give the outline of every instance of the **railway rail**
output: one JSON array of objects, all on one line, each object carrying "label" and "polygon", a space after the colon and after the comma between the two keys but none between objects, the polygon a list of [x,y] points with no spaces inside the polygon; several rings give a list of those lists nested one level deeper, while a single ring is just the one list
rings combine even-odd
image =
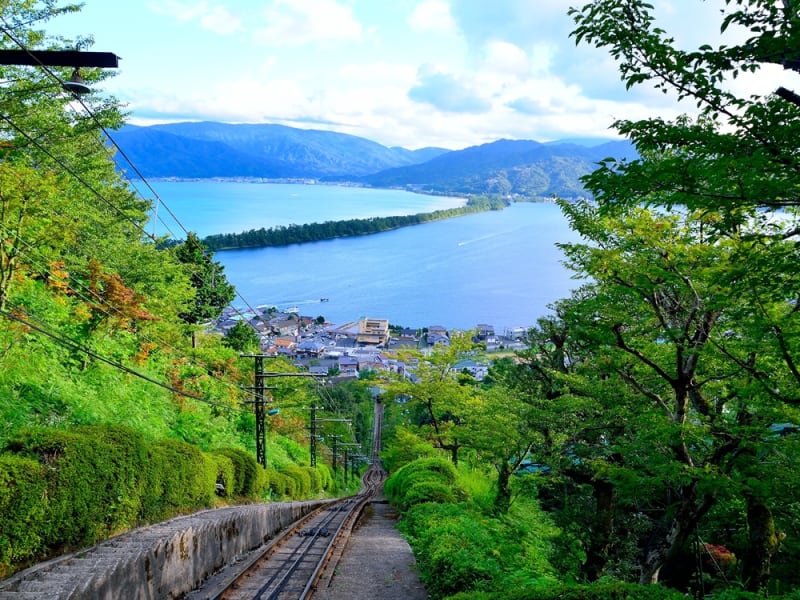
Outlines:
[{"label": "railway rail", "polygon": [[332,502],[297,522],[261,549],[257,555],[234,565],[213,576],[200,588],[185,596],[185,600],[302,600],[311,598],[313,591],[320,581],[331,578],[349,537],[362,511],[380,490],[386,476],[379,459],[383,410],[383,405],[376,402],[373,423],[372,463],[362,476],[362,488],[358,495]]}]

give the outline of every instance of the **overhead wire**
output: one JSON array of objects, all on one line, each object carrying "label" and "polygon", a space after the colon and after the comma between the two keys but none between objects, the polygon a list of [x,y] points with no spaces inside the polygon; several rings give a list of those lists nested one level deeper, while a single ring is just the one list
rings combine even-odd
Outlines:
[{"label": "overhead wire", "polygon": [[[130,222],[149,239],[155,240],[155,234],[149,234],[140,223],[130,218],[120,209],[99,192],[83,177],[16,124],[12,119],[5,115],[0,115],[0,117],[25,139],[32,144],[77,180],[96,197]],[[157,207],[162,206],[186,235],[189,232],[144,176],[139,169],[119,145],[102,122],[97,117],[91,109],[77,94],[73,94],[74,100],[79,103],[120,155],[131,167],[154,196],[156,204],[155,215],[172,237],[176,237],[164,220],[157,216]],[[7,21],[2,18],[6,26],[0,26],[4,34],[23,50],[36,58],[24,44],[9,30]],[[235,293],[253,315],[266,323],[262,314],[251,305],[234,286]],[[39,65],[49,77],[56,81],[62,87],[64,82],[59,76],[37,59]],[[121,175],[141,198],[145,197],[124,171]],[[259,330],[248,320],[247,324],[257,331]],[[103,145],[104,149],[109,152],[108,146]],[[202,281],[202,274],[196,273]]]},{"label": "overhead wire", "polygon": [[[85,294],[68,283],[63,287],[85,302],[98,302],[109,309],[101,308],[101,312],[110,318],[114,316],[110,310],[120,316],[124,315],[121,310],[113,306],[106,304],[102,304],[102,299],[93,291],[79,281],[76,281],[77,285],[84,290]],[[38,258],[31,252],[26,252],[22,250],[17,253],[28,261],[28,263],[37,268],[38,272],[44,276],[53,276],[55,275],[49,267],[42,265]],[[178,349],[171,347],[166,341],[159,339],[154,339],[140,331],[138,334],[144,341],[152,343],[163,349],[170,350],[178,353]],[[209,377],[222,384],[241,391],[239,386],[231,382],[208,373]],[[19,243],[35,252],[35,247],[17,235],[15,237],[15,243]],[[2,230],[7,234],[11,231],[1,223]]]},{"label": "overhead wire", "polygon": [[[78,94],[73,94],[73,100],[78,102],[84,109],[89,116],[144,183],[153,195],[157,204],[165,209],[184,233],[188,235],[189,232],[144,176],[138,168],[114,139],[105,125],[99,120],[91,109]],[[76,178],[99,198],[125,216],[122,212],[90,185],[81,177],[56,157],[7,117],[2,116],[13,128]],[[6,36],[35,60],[48,76],[57,82],[61,87],[65,82],[47,66],[42,63],[9,29],[6,19],[1,17],[6,27],[0,26]],[[126,174],[121,173],[140,197],[145,198],[141,192]],[[136,227],[147,237],[154,240],[156,235],[150,235],[139,223],[133,222]],[[159,219],[173,238],[177,238],[163,219]],[[240,298],[253,313],[258,314],[242,296],[237,292]],[[103,146],[104,150],[108,153],[108,148]]]},{"label": "overhead wire", "polygon": [[233,407],[209,400],[201,396],[184,391],[159,381],[119,362],[105,357],[91,349],[73,340],[53,332],[41,323],[33,323],[29,318],[22,318],[21,314],[27,314],[22,307],[14,307],[18,309],[17,313],[0,308],[0,313],[6,318],[17,322],[54,340],[62,345],[85,354],[119,370],[125,372],[178,395],[200,401],[219,408],[233,410]]}]

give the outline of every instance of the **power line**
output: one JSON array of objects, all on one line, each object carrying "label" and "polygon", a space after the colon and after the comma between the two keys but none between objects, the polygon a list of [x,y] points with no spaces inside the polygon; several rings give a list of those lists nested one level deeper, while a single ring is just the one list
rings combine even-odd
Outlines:
[{"label": "power line", "polygon": [[131,223],[146,236],[150,237],[141,225],[127,215],[119,208],[107,199],[79,174],[18,126],[9,118],[5,115],[0,115],[0,118],[7,123],[16,131],[35,146],[42,152],[60,166],[67,172],[74,177],[88,190],[96,197],[102,201],[110,207],[122,217]]},{"label": "power line", "polygon": [[[189,393],[166,384],[113,360],[107,358],[73,340],[66,338],[51,331],[41,324],[37,325],[26,319],[5,309],[0,309],[0,313],[6,318],[20,323],[38,332],[71,349],[81,352],[115,368],[167,390],[173,393],[218,407],[233,410],[230,406],[215,402],[194,394]],[[24,312],[20,307],[16,307],[22,312]]]},{"label": "power line", "polygon": [[[0,117],[24,138],[36,147],[74,177],[87,189],[99,199],[130,222],[149,239],[155,240],[155,235],[149,235],[145,229],[136,221],[130,218],[120,209],[98,191],[81,176],[26,132],[7,116],[1,115]],[[188,231],[174,213],[155,190],[137,167],[116,141],[105,126],[78,94],[73,93],[74,99],[81,105],[88,115],[148,188],[155,198],[154,218],[157,218],[158,206],[163,206],[187,236]],[[41,54],[29,49],[9,30],[8,23],[3,16],[6,27],[0,27],[5,35],[27,55],[31,65],[37,65],[42,68],[47,75],[63,87],[64,83],[44,62]],[[266,323],[263,319],[263,315],[256,311],[234,286],[236,295],[254,315]],[[124,173],[123,175],[138,195],[144,197],[138,189]],[[160,219],[172,237],[175,237],[164,221]],[[203,282],[203,274],[199,271],[195,274]],[[257,330],[253,324],[248,321],[248,325]],[[104,151],[109,152],[108,147],[103,145]]]},{"label": "power line", "polygon": [[[77,285],[84,290],[85,294],[71,285],[66,285],[64,288],[70,291],[77,297],[87,302],[92,302],[99,303],[101,312],[110,318],[114,315],[103,307],[105,307],[119,315],[123,315],[122,311],[115,307],[109,305],[91,289],[77,280]],[[41,264],[38,258],[31,253],[20,251],[18,255],[26,258],[33,266],[38,268],[40,274],[51,277],[55,275],[51,269]],[[170,350],[177,354],[178,350],[172,347],[163,340],[151,338],[147,335],[140,332],[137,334],[145,341],[156,344],[159,348]],[[237,385],[208,373],[209,377],[222,384],[233,388],[240,392],[240,387]],[[34,246],[15,234],[15,242],[23,245],[35,251]],[[11,231],[0,222],[0,225],[7,234]],[[204,369],[204,365],[195,365]]]}]

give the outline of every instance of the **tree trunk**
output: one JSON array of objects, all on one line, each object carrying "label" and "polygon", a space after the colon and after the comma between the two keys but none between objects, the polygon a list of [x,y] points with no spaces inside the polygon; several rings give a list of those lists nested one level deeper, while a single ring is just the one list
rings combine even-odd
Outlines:
[{"label": "tree trunk", "polygon": [[779,544],[779,539],[775,532],[773,516],[771,512],[764,502],[752,496],[747,496],[748,505],[747,518],[749,533],[749,548],[744,560],[743,571],[744,580],[748,591],[757,592],[766,587],[769,577],[772,557],[777,551]]},{"label": "tree trunk", "polygon": [[707,494],[700,500],[696,500],[696,481],[683,489],[679,505],[664,534],[652,540],[646,548],[640,566],[640,584],[657,584],[660,570],[666,561],[676,555],[685,544],[695,529],[698,522],[714,504],[714,498]]},{"label": "tree trunk", "polygon": [[605,480],[596,480],[592,482],[595,505],[594,521],[591,530],[590,542],[587,551],[587,557],[584,567],[587,579],[591,582],[598,580],[601,576],[608,560],[608,555],[614,524],[614,511],[616,500],[616,495],[613,485]]},{"label": "tree trunk", "polygon": [[510,477],[511,473],[510,469],[505,464],[498,467],[498,471],[497,494],[494,501],[494,511],[498,514],[503,514],[507,513],[511,503]]}]

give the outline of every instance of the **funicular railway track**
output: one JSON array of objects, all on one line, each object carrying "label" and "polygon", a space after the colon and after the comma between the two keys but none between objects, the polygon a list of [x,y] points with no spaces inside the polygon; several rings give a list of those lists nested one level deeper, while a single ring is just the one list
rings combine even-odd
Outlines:
[{"label": "funicular railway track", "polygon": [[224,571],[211,578],[203,587],[187,595],[185,600],[240,600],[244,599],[283,600],[301,600],[310,598],[318,582],[324,578],[330,578],[351,533],[364,507],[376,496],[386,476],[379,459],[383,406],[376,402],[374,417],[372,459],[370,467],[362,476],[362,489],[358,495],[336,501],[300,520],[264,547],[258,555]]}]

